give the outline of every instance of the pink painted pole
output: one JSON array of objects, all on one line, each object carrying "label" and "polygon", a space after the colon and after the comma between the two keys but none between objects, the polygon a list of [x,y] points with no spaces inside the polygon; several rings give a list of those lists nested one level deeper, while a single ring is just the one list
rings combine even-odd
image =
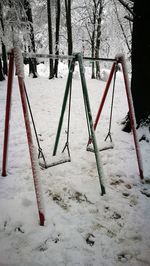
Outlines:
[{"label": "pink painted pole", "polygon": [[32,170],[34,183],[36,196],[38,209],[39,214],[40,224],[42,226],[44,225],[45,217],[43,208],[42,203],[43,199],[42,198],[41,187],[39,177],[38,178],[39,173],[37,170],[37,163],[36,165],[37,158],[35,158],[33,141],[32,138],[31,129],[30,124],[28,111],[26,99],[24,88],[24,82],[23,78],[18,76],[18,80],[20,92],[22,105],[24,117],[25,124],[27,136],[29,151],[30,155],[31,163]]},{"label": "pink painted pole", "polygon": [[123,55],[118,55],[120,56],[116,56],[117,61],[120,63],[121,63],[123,72],[124,79],[126,92],[128,104],[129,110],[130,120],[133,133],[133,135],[135,146],[137,158],[138,165],[140,177],[142,181],[144,179],[143,168],[142,158],[141,154],[140,147],[137,134],[136,127],[136,120],[135,115],[133,102],[132,97],[131,89],[130,89],[128,76],[127,69],[124,57]]},{"label": "pink painted pole", "polygon": [[[111,83],[112,79],[115,69],[115,67],[116,63],[114,62],[111,69],[108,80],[107,81],[106,85],[102,98],[98,111],[96,117],[94,124],[94,130],[96,130],[97,125],[100,118],[101,113],[103,108],[106,97]],[[90,144],[92,140],[90,138],[87,145],[89,145]]]},{"label": "pink painted pole", "polygon": [[13,80],[14,70],[14,55],[12,51],[9,56],[9,68],[8,72],[7,89],[6,103],[5,116],[5,123],[4,136],[3,153],[2,170],[2,176],[7,176],[7,169],[6,171],[7,163],[8,148],[9,136],[9,126],[11,111],[11,107],[12,89]]},{"label": "pink painted pole", "polygon": [[22,106],[26,131],[28,144],[30,157],[32,170],[34,183],[36,197],[38,210],[40,223],[41,226],[44,226],[45,218],[44,209],[44,205],[42,192],[40,180],[40,175],[39,166],[37,160],[36,152],[33,141],[32,136],[30,124],[28,109],[25,91],[24,76],[24,70],[23,59],[18,41],[14,39],[14,54],[16,70],[16,73],[18,77],[18,81],[21,99]]}]

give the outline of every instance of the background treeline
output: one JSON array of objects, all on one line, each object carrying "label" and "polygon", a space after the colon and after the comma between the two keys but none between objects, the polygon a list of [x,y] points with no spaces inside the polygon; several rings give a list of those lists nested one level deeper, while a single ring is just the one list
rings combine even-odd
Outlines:
[{"label": "background treeline", "polygon": [[[114,57],[116,53],[125,53],[130,60],[131,52],[131,38],[132,22],[124,17],[130,14],[127,9],[122,6],[119,1],[113,0],[62,0],[49,0],[45,1],[35,0],[30,1],[26,0],[0,0],[0,33],[2,53],[4,54],[4,49],[8,51],[12,45],[12,38],[13,32],[17,33],[22,43],[22,50],[26,52],[34,52],[56,54],[66,54],[70,55],[74,52],[82,52],[85,56],[98,57]],[[58,65],[58,61],[50,60],[50,73],[49,78],[57,77]],[[99,63],[92,63],[92,78],[100,78],[100,68]],[[36,62],[30,60],[29,74],[33,73],[33,77],[37,77]],[[5,75],[6,71],[3,70]]]},{"label": "background treeline", "polygon": [[[85,56],[96,57],[113,57],[119,53],[123,53],[125,57],[131,72],[131,88],[137,123],[138,125],[143,124],[150,124],[149,84],[150,41],[149,34],[149,2],[146,0],[141,1],[135,0],[42,0],[0,0],[0,81],[4,80],[7,75],[7,51],[13,47],[13,38],[17,35],[20,39],[22,51],[27,52],[47,53],[59,55],[67,54],[70,55],[75,52],[80,52]],[[57,77],[58,69],[58,60],[49,59],[49,79]],[[38,77],[37,72],[37,63],[36,59],[25,59],[24,63],[29,63],[29,74],[35,78]],[[101,79],[100,64],[97,62],[91,62],[91,78]],[[130,120],[128,114],[125,123],[125,130],[130,131]]]}]

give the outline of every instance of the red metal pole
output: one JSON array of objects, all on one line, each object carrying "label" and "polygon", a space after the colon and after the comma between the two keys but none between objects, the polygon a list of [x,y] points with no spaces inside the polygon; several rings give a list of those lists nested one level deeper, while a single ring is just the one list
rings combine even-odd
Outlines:
[{"label": "red metal pole", "polygon": [[[94,130],[96,130],[97,125],[102,111],[106,97],[111,83],[112,79],[115,69],[116,63],[114,62],[111,69],[108,80],[107,81],[105,89],[103,95],[99,108],[97,114],[94,124]],[[89,138],[88,145],[90,144],[92,140],[90,139]]]},{"label": "red metal pole", "polygon": [[137,159],[139,170],[140,177],[143,181],[144,177],[143,170],[143,166],[141,154],[140,147],[137,134],[136,127],[136,121],[134,109],[132,98],[132,95],[131,90],[129,85],[129,81],[128,77],[127,70],[124,57],[125,56],[121,55],[115,58],[121,63],[123,72],[124,79],[126,92],[128,104],[129,110],[130,120],[133,133],[133,135],[135,146],[136,151]]},{"label": "red metal pole", "polygon": [[16,70],[16,73],[18,77],[18,81],[22,106],[26,131],[28,144],[30,157],[32,170],[34,183],[36,197],[38,210],[40,222],[40,225],[44,225],[45,218],[44,211],[44,205],[42,191],[40,181],[40,175],[39,166],[37,160],[36,150],[33,143],[31,130],[27,103],[25,91],[24,76],[24,70],[23,59],[20,47],[19,41],[15,35],[14,42],[14,54]]},{"label": "red metal pole", "polygon": [[3,153],[2,170],[2,176],[6,176],[7,174],[6,168],[7,166],[7,158],[8,150],[9,132],[9,124],[11,112],[11,106],[12,88],[13,81],[14,69],[14,55],[12,51],[9,56],[9,69],[8,73],[7,88],[6,106],[5,113],[5,123],[4,136]]},{"label": "red metal pole", "polygon": [[18,80],[20,92],[22,104],[23,111],[25,124],[27,136],[29,149],[30,156],[32,169],[34,182],[36,196],[38,209],[40,222],[40,225],[44,226],[45,217],[44,212],[44,208],[42,205],[42,201],[43,201],[42,197],[40,181],[38,176],[39,174],[37,168],[37,162],[36,164],[37,158],[35,158],[35,154],[33,142],[32,137],[30,124],[28,110],[24,88],[24,82],[23,78],[18,76]]}]

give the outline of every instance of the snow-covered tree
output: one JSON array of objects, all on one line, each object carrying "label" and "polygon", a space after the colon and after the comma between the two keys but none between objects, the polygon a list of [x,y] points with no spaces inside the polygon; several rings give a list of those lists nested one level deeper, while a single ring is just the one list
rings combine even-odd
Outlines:
[{"label": "snow-covered tree", "polygon": [[[27,28],[29,32],[28,49],[29,52],[33,52],[34,53],[36,52],[35,43],[34,30],[33,23],[32,10],[30,2],[28,0],[24,0],[23,5],[24,3],[24,8],[26,16],[26,18],[25,18],[27,22]],[[29,58],[29,75],[32,75],[34,79],[38,77],[37,72],[37,63],[35,58]]]},{"label": "snow-covered tree", "polygon": [[0,5],[0,29],[1,27],[0,33],[1,31],[0,38],[1,44],[2,56],[2,60],[0,59],[1,60],[0,65],[0,80],[4,80],[5,79],[5,75],[7,75],[7,61],[6,46],[4,42],[5,34],[4,24],[3,15],[3,6],[1,2]]},{"label": "snow-covered tree", "polygon": [[[58,55],[59,55],[59,48],[60,36],[59,38],[60,32],[60,23],[61,7],[61,2],[62,1],[58,0],[56,2],[56,23],[55,38],[55,54]],[[54,70],[54,74],[56,78],[58,74],[58,61],[59,63],[58,59],[55,59]]]}]

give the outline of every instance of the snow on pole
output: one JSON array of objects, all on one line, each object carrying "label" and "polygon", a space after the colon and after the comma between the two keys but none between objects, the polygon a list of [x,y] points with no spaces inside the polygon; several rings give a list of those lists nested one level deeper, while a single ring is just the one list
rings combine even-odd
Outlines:
[{"label": "snow on pole", "polygon": [[133,135],[135,146],[137,158],[139,170],[139,172],[141,180],[145,179],[144,178],[143,169],[143,165],[141,153],[140,147],[138,139],[138,137],[136,129],[136,121],[134,108],[132,96],[131,89],[129,85],[129,82],[127,69],[125,61],[124,55],[121,54],[116,56],[116,60],[120,63],[121,63],[123,72],[124,79],[126,92],[127,96],[128,104],[129,108],[129,112],[131,125],[133,131]]},{"label": "snow on pole", "polygon": [[25,86],[24,81],[23,59],[20,48],[19,41],[16,39],[14,39],[14,55],[15,59],[16,73],[18,77],[18,81],[19,85],[21,99],[24,117],[25,125],[27,136],[29,150],[31,162],[33,176],[35,191],[38,209],[40,222],[40,225],[44,225],[45,218],[44,209],[44,204],[41,186],[40,177],[39,164],[38,166],[37,159],[36,150],[34,147],[33,143],[31,130],[30,123],[26,98],[24,87]]},{"label": "snow on pole", "polygon": [[16,75],[19,77],[24,78],[24,70],[23,59],[20,47],[20,44],[19,39],[15,38],[14,38],[13,42],[14,48],[14,55],[15,61],[16,71]]},{"label": "snow on pole", "polygon": [[34,184],[36,193],[38,207],[40,220],[40,225],[44,225],[45,217],[45,210],[43,197],[42,188],[41,182],[40,173],[39,165],[37,159],[38,157],[36,149],[34,145],[33,144],[31,148],[32,152],[32,164],[34,180]]}]

